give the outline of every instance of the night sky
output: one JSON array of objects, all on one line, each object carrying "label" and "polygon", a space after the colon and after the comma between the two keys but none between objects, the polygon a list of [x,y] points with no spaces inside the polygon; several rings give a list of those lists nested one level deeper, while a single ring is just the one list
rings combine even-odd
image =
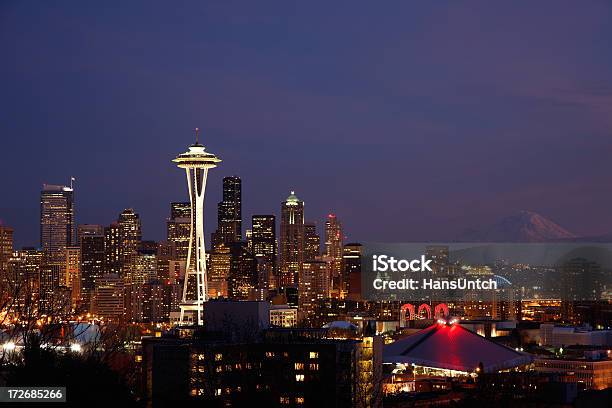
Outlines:
[{"label": "night sky", "polygon": [[15,228],[16,245],[38,245],[39,193],[42,183],[67,183],[76,176],[77,222],[109,224],[123,208],[132,207],[142,215],[144,238],[163,239],[170,201],[187,200],[185,176],[170,160],[194,141],[193,128],[201,127],[206,147],[224,161],[210,173],[207,191],[207,234],[215,228],[222,176],[239,175],[243,180],[243,215],[248,229],[252,213],[280,213],[280,203],[293,189],[306,204],[306,219],[322,223],[327,212],[336,212],[350,241],[395,241],[451,238],[466,228],[484,225],[523,209],[536,211],[580,235],[612,232],[612,4],[603,1],[577,2],[454,2],[289,2],[218,1],[194,2],[67,2],[5,1],[0,2],[0,192],[0,219]]}]

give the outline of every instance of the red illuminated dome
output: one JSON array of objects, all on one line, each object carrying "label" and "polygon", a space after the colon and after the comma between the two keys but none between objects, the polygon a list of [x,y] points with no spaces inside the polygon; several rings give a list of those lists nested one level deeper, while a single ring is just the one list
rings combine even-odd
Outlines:
[{"label": "red illuminated dome", "polygon": [[383,353],[385,363],[394,363],[413,364],[429,367],[467,372],[474,372],[481,362],[485,372],[492,372],[517,367],[531,362],[530,356],[494,342],[456,324],[435,324],[417,333],[403,338],[385,346]]}]

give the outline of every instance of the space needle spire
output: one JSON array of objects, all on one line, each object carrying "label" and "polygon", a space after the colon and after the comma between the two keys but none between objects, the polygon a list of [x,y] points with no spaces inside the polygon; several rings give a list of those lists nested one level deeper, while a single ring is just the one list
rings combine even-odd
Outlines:
[{"label": "space needle spire", "polygon": [[205,151],[205,147],[199,143],[199,128],[195,129],[196,142],[188,148],[187,152],[180,154],[173,160],[179,168],[185,169],[191,208],[191,225],[189,245],[183,289],[182,300],[180,306],[180,325],[192,324],[203,325],[203,305],[208,299],[207,275],[204,233],[204,196],[208,172],[209,169],[216,167],[221,160],[211,153]]}]

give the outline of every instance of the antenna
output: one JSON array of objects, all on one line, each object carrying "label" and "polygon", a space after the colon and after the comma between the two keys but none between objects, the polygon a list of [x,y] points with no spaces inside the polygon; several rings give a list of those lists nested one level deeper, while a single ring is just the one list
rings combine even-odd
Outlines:
[{"label": "antenna", "polygon": [[199,143],[199,130],[200,130],[197,126],[195,129],[196,141],[196,143],[194,144],[198,145]]}]

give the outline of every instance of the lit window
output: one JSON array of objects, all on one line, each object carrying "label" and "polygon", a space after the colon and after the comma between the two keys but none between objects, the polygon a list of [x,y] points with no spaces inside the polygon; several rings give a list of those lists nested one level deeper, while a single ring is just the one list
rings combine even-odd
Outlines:
[{"label": "lit window", "polygon": [[271,358],[274,357],[274,352],[266,352],[265,355],[267,358]]},{"label": "lit window", "polygon": [[223,357],[224,356],[220,353],[219,353],[215,355],[215,361],[221,361]]},{"label": "lit window", "polygon": [[296,374],[296,377],[295,375],[296,382],[303,382],[304,380],[304,374]]},{"label": "lit window", "polygon": [[319,369],[319,364],[317,363],[310,363],[309,365],[309,369],[313,371],[318,371]]},{"label": "lit window", "polygon": [[315,359],[318,358],[318,352],[310,352],[309,355],[311,359]]},{"label": "lit window", "polygon": [[296,363],[294,364],[295,370],[303,370],[304,368],[304,364],[302,363]]},{"label": "lit window", "polygon": [[219,388],[220,389],[216,389],[215,392],[215,396],[220,396],[222,392],[223,391]]},{"label": "lit window", "polygon": [[283,404],[287,404],[288,406],[289,402],[289,397],[285,397],[281,396],[280,399],[280,403]]},{"label": "lit window", "polygon": [[296,397],[296,404],[304,404],[304,397]]}]

